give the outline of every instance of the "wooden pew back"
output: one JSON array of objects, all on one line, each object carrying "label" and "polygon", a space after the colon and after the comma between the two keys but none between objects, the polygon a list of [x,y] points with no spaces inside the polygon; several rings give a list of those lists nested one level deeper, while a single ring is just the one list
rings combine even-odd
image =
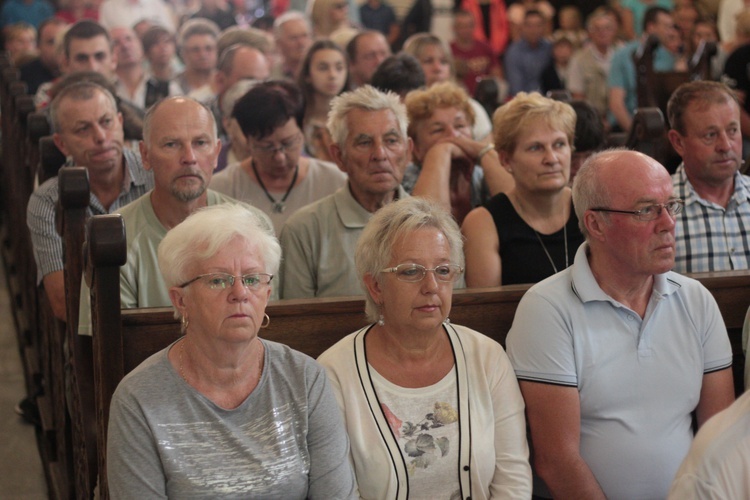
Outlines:
[{"label": "wooden pew back", "polygon": [[64,167],[59,170],[59,197],[57,213],[58,232],[62,235],[64,242],[66,305],[66,320],[64,336],[69,350],[58,354],[70,367],[66,375],[69,379],[68,390],[61,394],[67,398],[67,406],[70,410],[68,429],[69,453],[74,490],[77,498],[93,498],[97,475],[96,416],[94,400],[92,337],[78,335],[78,316],[83,267],[83,248],[85,237],[85,225],[90,196],[88,170],[83,167]]},{"label": "wooden pew back", "polygon": [[[282,300],[269,303],[265,310],[271,319],[269,326],[260,331],[260,338],[283,343],[315,358],[343,337],[368,324],[364,312],[364,299],[360,297],[344,297],[340,298]],[[175,319],[172,308],[122,309],[121,331],[117,334],[116,329],[104,334],[113,337],[105,341],[109,346],[111,342],[117,343],[123,354],[122,374],[126,374],[152,354],[165,347],[180,337],[179,322]],[[530,285],[515,285],[484,289],[458,290],[454,292],[450,318],[453,323],[463,325],[484,333],[504,345],[518,302]]]},{"label": "wooden pew back", "polygon": [[[88,262],[86,266],[86,278],[92,290],[92,314],[97,415],[99,439],[100,494],[107,499],[106,476],[106,437],[110,403],[113,392],[122,377],[151,355],[166,347],[181,336],[180,325],[170,308],[119,310],[119,267],[125,260],[125,243],[124,224],[119,216],[92,217],[89,223]],[[314,358],[343,337],[367,324],[364,314],[364,300],[360,297],[330,299],[283,300],[269,304],[266,311],[271,319],[271,324],[260,332],[260,337],[286,344]],[[503,345],[519,302],[529,285],[481,289],[459,290],[454,293],[450,318],[453,323],[464,325],[486,334]],[[735,372],[743,367],[740,341],[745,312],[750,302],[750,271],[727,273],[709,273],[694,275],[714,294],[729,330],[736,361]]]}]

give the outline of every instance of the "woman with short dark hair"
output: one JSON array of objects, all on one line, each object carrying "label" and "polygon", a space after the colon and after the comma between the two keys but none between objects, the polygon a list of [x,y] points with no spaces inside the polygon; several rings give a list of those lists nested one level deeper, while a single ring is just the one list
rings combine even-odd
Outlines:
[{"label": "woman with short dark hair", "polygon": [[265,212],[271,220],[278,235],[288,217],[297,210],[334,192],[346,183],[346,176],[335,164],[302,156],[304,141],[301,124],[304,105],[300,90],[294,83],[280,80],[259,83],[236,102],[232,114],[247,139],[247,146],[251,156],[239,163],[231,165],[213,177],[210,188],[239,200],[247,202]]}]

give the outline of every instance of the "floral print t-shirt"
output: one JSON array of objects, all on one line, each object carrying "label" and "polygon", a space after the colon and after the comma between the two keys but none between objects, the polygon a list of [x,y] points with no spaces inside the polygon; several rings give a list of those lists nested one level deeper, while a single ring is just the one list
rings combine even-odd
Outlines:
[{"label": "floral print t-shirt", "polygon": [[371,370],[372,378],[382,409],[397,440],[409,474],[409,499],[426,499],[447,500],[460,499],[458,476],[459,433],[455,370],[451,370],[442,380],[431,386],[415,389],[403,388],[388,381],[375,371]]}]

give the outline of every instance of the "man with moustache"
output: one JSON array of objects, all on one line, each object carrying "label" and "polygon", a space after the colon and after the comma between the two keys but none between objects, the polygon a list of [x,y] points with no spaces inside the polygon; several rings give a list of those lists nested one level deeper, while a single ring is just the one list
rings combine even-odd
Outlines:
[{"label": "man with moustache", "polygon": [[405,108],[395,93],[383,93],[367,85],[337,97],[332,101],[327,124],[334,143],[330,148],[331,155],[341,170],[348,174],[348,182],[334,193],[300,209],[288,219],[279,235],[284,257],[280,271],[280,298],[291,298],[332,297],[363,294],[354,264],[354,251],[359,237],[372,214],[391,201],[407,196],[401,184],[413,147],[407,132],[408,121]]},{"label": "man with moustache", "polygon": [[742,136],[740,122],[740,106],[734,93],[722,83],[707,81],[696,81],[683,84],[671,96],[667,108],[671,129],[668,134],[671,144],[683,160],[672,178],[675,195],[685,201],[685,209],[676,220],[676,246],[675,271],[685,273],[746,269],[750,268],[750,239],[747,234],[750,227],[750,177],[740,174],[739,170],[742,160]]},{"label": "man with moustache", "polygon": [[[50,119],[54,132],[53,138],[56,145],[69,159],[70,164],[88,168],[91,195],[88,214],[95,215],[111,213],[140,197],[154,186],[153,175],[143,169],[139,154],[123,148],[122,115],[118,112],[114,97],[104,88],[92,82],[79,82],[64,89],[52,102],[50,108]],[[55,316],[62,320],[66,319],[64,281],[63,242],[55,227],[55,209],[59,194],[57,177],[53,177],[37,188],[30,198],[27,213],[27,222],[31,235],[38,272],[38,278],[43,284]]]},{"label": "man with moustache", "polygon": [[693,413],[699,427],[733,402],[732,353],[724,323],[714,298],[699,282],[671,271],[675,259],[674,223],[684,203],[673,194],[671,178],[663,166],[646,155],[632,151],[612,150],[591,156],[578,172],[573,189],[573,202],[586,242],[578,248],[573,266],[533,286],[521,299],[506,343],[525,400],[537,479],[542,479],[550,491],[537,481],[534,495],[567,498],[665,498],[678,468],[693,440]]},{"label": "man with moustache", "polygon": [[[161,278],[157,258],[157,247],[168,231],[200,208],[221,203],[239,203],[233,199],[208,188],[221,147],[213,115],[206,106],[188,97],[172,97],[161,101],[148,110],[144,119],[143,140],[140,145],[144,168],[153,172],[155,184],[152,190],[119,211],[124,220],[128,246],[126,263],[120,270],[121,308],[164,307],[171,305],[167,288]],[[89,290],[83,286],[78,334],[90,335],[90,311]],[[267,217],[259,210],[251,208],[268,228],[272,227]]]}]

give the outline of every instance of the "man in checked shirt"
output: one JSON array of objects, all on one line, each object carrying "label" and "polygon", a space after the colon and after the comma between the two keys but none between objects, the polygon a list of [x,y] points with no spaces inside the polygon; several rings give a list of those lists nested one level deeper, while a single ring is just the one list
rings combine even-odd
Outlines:
[{"label": "man in checked shirt", "polygon": [[742,128],[750,127],[750,123],[741,124],[740,106],[732,90],[723,84],[709,81],[696,81],[681,85],[672,95],[668,104],[668,116],[672,128],[668,134],[672,145],[683,161],[673,176],[674,195],[685,202],[684,210],[678,216],[676,222],[676,254],[674,272],[687,273],[746,269],[750,268],[750,177],[740,174],[739,169],[742,162]]}]

